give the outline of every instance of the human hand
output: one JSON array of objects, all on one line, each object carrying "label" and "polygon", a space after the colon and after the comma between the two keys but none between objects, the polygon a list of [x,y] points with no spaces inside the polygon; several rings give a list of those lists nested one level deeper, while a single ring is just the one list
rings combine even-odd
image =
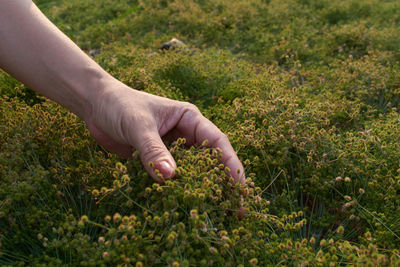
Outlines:
[{"label": "human hand", "polygon": [[[113,81],[105,90],[103,94],[96,100],[92,108],[92,113],[86,120],[89,130],[94,139],[106,149],[123,157],[131,157],[133,148],[137,149],[143,164],[154,180],[160,181],[155,172],[157,168],[164,178],[170,178],[174,176],[174,170],[177,166],[174,159],[165,146],[162,140],[172,141],[180,137],[186,138],[188,145],[198,145],[207,139],[208,147],[221,148],[223,155],[221,160],[231,171],[231,175],[236,182],[244,183],[244,169],[228,139],[216,126],[201,114],[197,107],[189,103],[172,100],[135,90],[117,81]],[[152,161],[154,166],[149,166]]]},{"label": "human hand", "polygon": [[143,163],[150,174],[157,180],[157,176],[148,163],[153,162],[155,168],[159,170],[165,178],[172,177],[176,166],[174,159],[164,145],[161,138],[170,139],[178,137],[185,137],[188,144],[200,144],[207,138],[211,147],[219,147],[223,152],[222,162],[231,169],[231,174],[236,181],[244,182],[244,170],[227,137],[217,127],[204,117],[194,105],[152,95],[132,89],[113,78],[83,52],[64,34],[51,23],[30,0],[3,1],[0,6],[0,67],[37,92],[59,103],[80,117],[85,120],[93,137],[108,150],[129,158],[132,154],[132,147],[138,150]]}]

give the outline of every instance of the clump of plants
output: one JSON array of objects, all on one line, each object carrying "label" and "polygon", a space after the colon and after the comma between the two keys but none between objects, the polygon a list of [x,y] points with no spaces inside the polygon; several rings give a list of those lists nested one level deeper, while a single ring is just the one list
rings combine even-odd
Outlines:
[{"label": "clump of plants", "polygon": [[[400,153],[399,96],[400,80],[397,19],[398,1],[355,0],[349,1],[195,1],[187,0],[165,1],[51,1],[35,1],[45,13],[88,53],[95,48],[94,59],[110,73],[134,89],[193,103],[228,136],[245,168],[246,180],[244,185],[235,184],[220,161],[222,151],[206,146],[188,147],[183,138],[167,145],[178,164],[175,178],[156,184],[143,168],[136,153],[128,160],[120,159],[96,144],[82,121],[66,110],[38,95],[2,71],[0,79],[0,264],[39,265],[200,266],[253,266],[302,265],[333,266],[349,264],[361,266],[400,266]],[[173,37],[181,38],[188,46],[184,49],[159,51],[161,44]]]},{"label": "clump of plants", "polygon": [[[16,117],[2,116],[2,123],[8,125],[7,130],[2,132],[3,146],[2,169],[1,258],[3,263],[37,263],[83,265],[122,264],[142,266],[158,264],[178,266],[231,264],[238,265],[315,264],[323,266],[339,262],[383,265],[398,261],[395,248],[389,255],[380,250],[377,235],[368,231],[357,237],[357,243],[347,241],[351,236],[345,224],[331,225],[333,230],[322,238],[314,233],[307,234],[315,216],[306,209],[302,210],[297,205],[297,211],[281,206],[284,194],[271,197],[271,185],[260,187],[262,176],[249,170],[249,166],[259,173],[257,165],[262,161],[256,158],[244,162],[248,170],[245,185],[235,184],[227,174],[227,169],[218,160],[221,156],[221,150],[205,147],[185,147],[185,139],[179,139],[169,146],[178,164],[175,178],[159,183],[154,183],[142,166],[136,154],[133,159],[122,163],[116,158],[103,152],[88,137],[61,130],[59,123],[65,128],[85,131],[83,125],[72,116],[63,122],[59,120],[67,113],[54,104],[48,104],[36,109],[16,100],[4,99],[2,105],[4,114],[16,113],[22,121],[46,114],[56,120],[39,120],[35,124],[27,123],[22,130],[19,124],[11,124]],[[62,142],[56,143],[63,151],[63,155],[42,152],[37,145],[45,134],[59,135]],[[342,185],[353,183],[349,177],[336,177],[329,187],[344,193]],[[342,209],[352,209],[358,200],[346,194]],[[26,133],[25,139],[21,137],[20,131]],[[360,189],[358,194],[363,195],[367,192]],[[375,215],[376,223],[383,222]],[[15,245],[23,249],[15,252]],[[14,149],[6,150],[12,143]],[[353,221],[361,220],[354,215]],[[71,155],[80,155],[77,159]],[[58,163],[54,157],[60,157]]]},{"label": "clump of plants", "polygon": [[[293,238],[308,224],[302,211],[289,214],[279,217],[269,213],[270,202],[262,197],[262,189],[253,183],[254,174],[250,174],[244,185],[234,184],[233,179],[226,174],[229,170],[217,161],[222,153],[216,149],[204,148],[183,148],[184,139],[178,139],[177,143],[171,146],[170,150],[182,166],[177,169],[177,179],[166,180],[162,183],[151,183],[147,174],[140,169],[138,160],[127,165],[117,162],[112,174],[112,185],[108,187],[94,188],[90,192],[99,210],[91,215],[73,216],[70,210],[64,215],[64,221],[49,232],[38,232],[36,244],[43,247],[44,255],[37,258],[31,258],[32,262],[54,264],[66,263],[83,265],[122,264],[141,266],[156,265],[188,266],[197,265],[203,266],[231,264],[245,266],[261,266],[281,263],[290,264],[310,264],[316,262],[321,266],[335,264],[339,261],[351,263],[366,263],[383,265],[389,263],[389,258],[384,254],[380,253],[369,232],[365,234],[365,239],[369,241],[369,247],[359,247],[341,239],[344,233],[343,225],[338,227],[335,235],[328,240],[323,239],[317,245],[315,238]],[[397,260],[393,256],[390,260]],[[106,210],[110,212],[102,214]]]}]

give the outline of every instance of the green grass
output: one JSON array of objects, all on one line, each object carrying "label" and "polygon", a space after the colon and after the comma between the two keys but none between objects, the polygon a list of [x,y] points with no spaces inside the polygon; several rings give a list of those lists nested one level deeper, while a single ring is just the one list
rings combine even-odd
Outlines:
[{"label": "green grass", "polygon": [[[92,140],[84,123],[64,109],[36,94],[3,72],[0,78],[0,264],[35,265],[41,263],[57,265],[85,265],[184,266],[291,265],[331,266],[351,264],[361,266],[396,266],[400,264],[400,116],[398,112],[400,92],[400,36],[399,1],[356,0],[348,1],[293,0],[277,1],[178,0],[172,1],[44,0],[35,1],[50,19],[85,50],[101,49],[95,60],[117,78],[136,89],[196,104],[204,114],[226,133],[245,166],[248,182],[244,188],[228,186],[222,166],[216,160],[216,151],[200,148],[184,148],[182,139],[169,146],[179,166],[177,178],[164,185],[154,184],[138,159],[123,160],[107,152]],[[187,44],[185,49],[163,52],[158,49],[174,36]],[[247,216],[241,220],[237,219],[240,195],[244,190]]]}]

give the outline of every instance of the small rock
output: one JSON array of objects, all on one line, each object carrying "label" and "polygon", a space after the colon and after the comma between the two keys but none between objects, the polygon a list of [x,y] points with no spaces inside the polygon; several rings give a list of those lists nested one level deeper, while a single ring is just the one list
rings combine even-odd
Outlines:
[{"label": "small rock", "polygon": [[161,50],[172,50],[178,48],[182,48],[186,46],[183,42],[178,39],[174,38],[173,38],[168,42],[167,42],[162,45]]}]

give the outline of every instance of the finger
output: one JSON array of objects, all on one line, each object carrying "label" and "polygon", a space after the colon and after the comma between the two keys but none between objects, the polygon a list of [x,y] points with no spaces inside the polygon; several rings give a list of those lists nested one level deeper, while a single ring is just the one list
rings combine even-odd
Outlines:
[{"label": "finger", "polygon": [[164,181],[157,176],[157,169],[163,178],[171,178],[175,175],[176,163],[172,156],[162,141],[157,131],[151,131],[140,136],[140,139],[136,143],[136,148],[138,149],[141,160],[146,169],[155,180],[160,182]]},{"label": "finger", "polygon": [[222,151],[222,157],[221,162],[230,169],[230,174],[234,179],[235,182],[239,182],[244,185],[245,178],[243,165],[242,165],[227,136],[223,133],[210,121],[204,117],[203,117],[198,124],[195,135],[198,142],[203,142],[206,138],[208,141],[207,147],[220,148]]},{"label": "finger", "polygon": [[[222,150],[222,157],[221,162],[230,169],[230,175],[234,178],[235,182],[239,182],[243,184],[245,179],[244,169],[234,150],[229,141],[228,137],[217,128],[213,123],[203,116],[201,114],[198,110],[191,108],[189,111],[185,112],[180,121],[178,129],[185,134],[188,139],[194,140],[193,143],[199,144],[203,143],[204,140],[208,139],[208,147],[219,148]],[[187,129],[194,129],[188,133]]]}]

